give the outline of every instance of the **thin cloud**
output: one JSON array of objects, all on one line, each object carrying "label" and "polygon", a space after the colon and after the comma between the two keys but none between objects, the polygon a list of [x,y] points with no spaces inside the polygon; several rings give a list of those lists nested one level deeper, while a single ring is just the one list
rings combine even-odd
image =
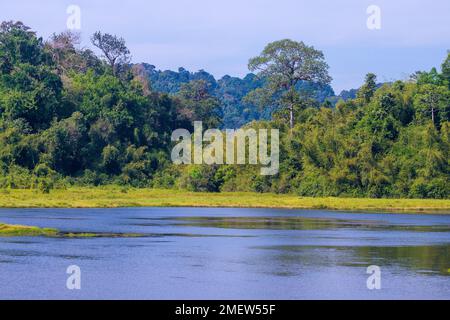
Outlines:
[{"label": "thin cloud", "polygon": [[[158,0],[100,1],[82,0],[68,1],[50,0],[44,1],[18,0],[2,4],[0,15],[1,20],[20,20],[29,25],[44,37],[65,29],[67,16],[66,9],[70,4],[80,5],[82,12],[82,36],[84,45],[88,47],[90,35],[97,30],[116,34],[125,38],[136,62],[148,62],[162,69],[176,69],[180,66],[193,70],[204,69],[219,77],[226,74],[242,76],[247,73],[247,62],[249,58],[259,53],[268,42],[284,38],[301,40],[324,51],[331,67],[334,88],[338,91],[349,86],[358,86],[367,70],[380,73],[380,77],[392,78],[400,77],[414,68],[426,68],[439,65],[444,54],[450,47],[450,26],[448,19],[450,4],[448,0],[427,1],[423,0],[376,0],[376,4],[381,8],[382,29],[374,31],[366,28],[366,9],[374,0],[310,1],[288,0],[232,0],[222,1],[200,0]],[[403,55],[408,55],[409,59],[404,59]],[[416,65],[407,65],[413,61]]]}]

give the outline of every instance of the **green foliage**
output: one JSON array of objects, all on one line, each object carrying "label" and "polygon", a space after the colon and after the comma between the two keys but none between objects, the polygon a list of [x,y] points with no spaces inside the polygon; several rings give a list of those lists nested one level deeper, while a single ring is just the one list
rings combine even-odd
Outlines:
[{"label": "green foliage", "polygon": [[212,128],[218,128],[220,125],[221,111],[219,107],[220,104],[217,98],[213,97],[210,92],[210,86],[205,80],[195,80],[181,85],[181,87],[178,96],[183,106],[181,112],[187,116],[187,120],[192,123],[195,121],[202,121],[205,129]]},{"label": "green foliage", "polygon": [[[140,70],[149,81],[151,87],[154,91],[168,93],[172,95],[178,94],[182,86],[192,81],[197,81],[201,80],[207,83],[209,94],[217,98],[220,103],[222,114],[222,128],[238,128],[254,120],[269,120],[273,112],[281,107],[273,101],[252,101],[252,95],[248,95],[255,90],[260,90],[266,85],[267,81],[264,77],[259,77],[252,73],[247,74],[244,78],[233,77],[226,75],[217,80],[210,74],[203,70],[193,73],[180,67],[177,72],[168,70],[162,71],[155,69],[155,66],[144,63],[135,65],[135,68]],[[296,86],[296,90],[303,95],[321,102],[327,100],[336,101],[340,97],[335,97],[334,92],[330,85],[326,84],[320,84],[308,81],[299,81]],[[351,94],[342,98],[346,100],[353,96]]]},{"label": "green foliage", "polygon": [[12,121],[20,118],[35,131],[48,127],[52,119],[60,115],[59,107],[61,100],[62,83],[60,79],[55,73],[55,67],[50,54],[45,48],[41,38],[37,38],[34,32],[19,22],[3,22],[0,26],[0,109],[3,118]]},{"label": "green foliage", "polygon": [[[244,191],[286,193],[310,196],[450,198],[450,116],[449,55],[442,65],[442,71],[417,72],[411,80],[376,85],[376,75],[368,74],[361,89],[347,91],[336,97],[328,83],[327,65],[321,52],[300,42],[284,40],[269,44],[258,57],[251,59],[249,65],[258,75],[250,74],[242,79],[228,76],[216,81],[213,76],[202,70],[194,74],[181,68],[176,72],[155,70],[153,66],[145,64],[130,66],[124,40],[108,34],[95,33],[93,43],[102,50],[106,62],[97,57],[88,49],[79,49],[77,35],[68,32],[53,36],[46,44],[22,23],[7,22],[0,24],[0,187],[6,189],[32,189],[36,192],[47,193],[72,185],[93,186],[108,184],[120,184],[123,190],[133,187],[183,188],[192,191]],[[204,129],[220,127],[273,128],[280,130],[280,170],[276,176],[261,176],[257,165],[174,165],[170,160],[172,130],[179,128],[192,129],[192,121],[203,120]]]},{"label": "green foliage", "polygon": [[362,100],[363,103],[369,103],[375,92],[377,88],[376,79],[376,75],[372,73],[368,73],[366,76],[364,85],[358,90],[357,94],[357,98],[361,100]]},{"label": "green foliage", "polygon": [[418,92],[414,98],[414,106],[417,121],[423,123],[431,120],[432,123],[439,127],[442,122],[448,121],[450,114],[450,91],[446,86],[428,84],[424,84],[418,88]]},{"label": "green foliage", "polygon": [[193,165],[186,168],[182,174],[179,180],[179,186],[184,189],[191,191],[200,192],[215,192],[219,191],[220,182],[220,175],[217,174],[217,166],[201,165]]},{"label": "green foliage", "polygon": [[48,194],[52,188],[53,187],[50,181],[46,179],[40,179],[38,183],[37,189],[42,193]]},{"label": "green foliage", "polygon": [[266,46],[260,55],[249,60],[248,67],[251,71],[257,71],[259,76],[267,79],[265,89],[269,96],[281,97],[281,105],[285,106],[289,109],[290,117],[290,127],[293,128],[294,124],[294,106],[297,105],[300,98],[295,86],[301,81],[309,81],[322,84],[327,84],[331,82],[331,78],[328,74],[328,66],[321,51],[315,49],[311,46],[307,46],[302,42],[298,42],[287,39],[270,43]]},{"label": "green foliage", "polygon": [[98,31],[94,33],[91,39],[92,44],[101,50],[105,59],[107,60],[110,66],[113,76],[117,76],[118,69],[122,68],[128,64],[130,60],[130,52],[126,46],[124,39],[107,33],[103,34]]},{"label": "green foliage", "polygon": [[450,89],[450,51],[448,51],[447,56],[441,67],[442,71],[442,77],[444,84],[445,82]]}]

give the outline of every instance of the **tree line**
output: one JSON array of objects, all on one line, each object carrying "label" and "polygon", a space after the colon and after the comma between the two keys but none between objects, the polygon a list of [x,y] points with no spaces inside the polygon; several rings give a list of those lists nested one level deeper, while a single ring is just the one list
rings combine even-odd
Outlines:
[{"label": "tree line", "polygon": [[[331,80],[323,52],[303,43],[285,39],[268,44],[260,55],[249,60],[249,82],[243,82],[231,77],[221,79],[225,84],[218,84],[203,73],[196,78],[180,69],[177,75],[156,73],[150,64],[130,64],[130,52],[123,38],[97,31],[90,40],[101,53],[100,57],[89,49],[80,47],[79,35],[69,32],[55,34],[45,41],[23,23],[9,21],[0,24],[0,188],[32,188],[44,192],[73,185],[93,185],[114,184],[137,187],[183,188],[194,191],[246,191],[290,193],[306,196],[332,196],[448,198],[450,193],[449,174],[450,54],[439,69],[417,72],[407,80],[378,85],[374,74],[367,74],[364,85],[346,100],[319,99],[303,88],[326,88]],[[261,176],[257,165],[175,165],[170,161],[171,133],[178,128],[192,129],[193,121],[201,120],[206,128],[224,128],[224,122],[232,121],[247,128],[280,128],[280,172],[274,176]],[[231,107],[235,102],[259,116],[247,118],[240,112],[233,113]]]}]

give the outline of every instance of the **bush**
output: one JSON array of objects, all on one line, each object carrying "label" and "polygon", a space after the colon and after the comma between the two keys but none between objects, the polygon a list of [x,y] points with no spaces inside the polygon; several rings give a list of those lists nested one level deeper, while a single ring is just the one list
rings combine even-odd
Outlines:
[{"label": "bush", "polygon": [[75,180],[75,183],[87,186],[96,186],[104,184],[108,182],[108,176],[105,174],[94,171],[87,169],[83,171],[83,175]]},{"label": "bush", "polygon": [[6,188],[17,189],[26,189],[31,187],[32,181],[32,176],[29,170],[25,168],[15,165],[11,165],[6,173],[0,176],[0,187]]},{"label": "bush", "polygon": [[153,177],[151,184],[152,187],[157,188],[174,188],[176,185],[179,178],[181,174],[180,166],[174,165],[170,165],[168,166],[162,170],[156,172]]},{"label": "bush", "polygon": [[49,179],[45,178],[40,178],[38,184],[38,191],[42,193],[46,194],[50,193],[50,190],[53,189],[53,184]]},{"label": "bush", "polygon": [[412,198],[440,198],[444,199],[449,197],[450,193],[450,185],[448,179],[444,178],[435,178],[431,180],[427,181],[427,180],[421,177],[416,179],[413,183],[410,190],[409,195]]},{"label": "bush", "polygon": [[294,183],[298,185],[295,189],[296,193],[301,196],[315,196],[319,197],[328,196],[335,196],[331,189],[330,183],[325,174],[321,174],[317,172],[310,172],[307,174],[305,174],[298,179],[299,180]]},{"label": "bush", "polygon": [[435,178],[430,181],[427,187],[427,197],[430,198],[437,198],[446,199],[450,197],[450,183],[449,179],[445,178]]},{"label": "bush", "polygon": [[34,168],[34,174],[38,177],[43,177],[55,174],[55,171],[50,168],[47,164],[43,163],[39,164]]},{"label": "bush", "polygon": [[217,180],[216,173],[217,169],[216,166],[202,165],[194,165],[190,166],[185,170],[180,178],[179,183],[180,187],[189,190],[187,191],[202,192],[215,192],[219,191],[220,184]]},{"label": "bush", "polygon": [[252,191],[262,193],[271,191],[271,187],[270,178],[267,176],[256,175],[253,180],[251,184],[251,189]]}]

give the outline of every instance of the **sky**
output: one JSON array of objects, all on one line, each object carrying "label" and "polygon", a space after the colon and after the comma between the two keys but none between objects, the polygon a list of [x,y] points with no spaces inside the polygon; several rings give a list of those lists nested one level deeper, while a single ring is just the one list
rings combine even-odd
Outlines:
[{"label": "sky", "polygon": [[[133,62],[147,62],[162,70],[177,70],[180,66],[192,71],[204,69],[218,78],[224,75],[243,76],[248,72],[247,65],[248,59],[259,54],[267,43],[286,38],[303,42],[323,51],[333,80],[331,84],[337,94],[343,89],[357,88],[362,84],[365,73],[372,72],[377,74],[379,81],[405,80],[413,72],[440,66],[450,48],[450,0],[444,0],[308,0],[129,0],[125,1],[107,0],[0,0],[0,20],[19,20],[29,26],[46,40],[52,33],[67,30],[67,20],[73,21],[74,16],[66,11],[71,4],[80,7],[80,31],[83,46],[92,48],[88,38],[98,30],[123,37],[132,54]],[[376,5],[380,10],[380,29],[368,29],[367,20],[372,17],[373,11],[366,13],[370,5]]]}]

